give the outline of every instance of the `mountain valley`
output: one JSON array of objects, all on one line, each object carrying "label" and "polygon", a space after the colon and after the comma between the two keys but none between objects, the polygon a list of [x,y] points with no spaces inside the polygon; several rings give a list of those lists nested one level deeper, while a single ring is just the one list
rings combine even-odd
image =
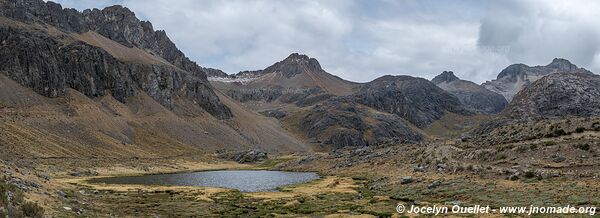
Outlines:
[{"label": "mountain valley", "polygon": [[[510,65],[499,73],[496,79],[479,84],[459,78],[451,71],[445,71],[431,80],[407,75],[387,75],[362,83],[345,80],[324,70],[316,58],[294,52],[265,69],[228,74],[218,69],[201,66],[186,56],[163,30],[155,30],[149,21],[142,21],[128,8],[120,6],[80,11],[64,8],[55,2],[38,0],[0,0],[0,183],[0,217],[235,217],[239,216],[260,217],[401,217],[396,211],[397,204],[434,205],[488,205],[495,208],[508,205],[600,205],[597,179],[600,174],[600,76],[559,57],[546,66]],[[281,187],[275,192],[246,192],[218,187],[91,183],[94,178],[232,169],[317,172],[321,178],[311,182]]]}]

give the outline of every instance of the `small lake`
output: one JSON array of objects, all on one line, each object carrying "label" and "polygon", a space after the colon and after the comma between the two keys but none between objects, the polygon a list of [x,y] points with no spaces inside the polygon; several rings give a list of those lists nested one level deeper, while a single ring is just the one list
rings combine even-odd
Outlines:
[{"label": "small lake", "polygon": [[118,184],[134,184],[157,185],[182,186],[195,186],[216,187],[236,189],[245,192],[276,191],[277,186],[278,187],[309,182],[320,178],[315,172],[294,172],[278,171],[256,170],[224,170],[220,171],[209,171],[185,173],[164,174],[122,177],[112,177],[93,179],[89,182],[95,183]]}]

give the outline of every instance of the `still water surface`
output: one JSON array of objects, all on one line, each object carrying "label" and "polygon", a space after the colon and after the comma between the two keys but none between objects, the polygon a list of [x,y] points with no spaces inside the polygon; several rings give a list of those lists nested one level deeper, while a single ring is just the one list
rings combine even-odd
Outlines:
[{"label": "still water surface", "polygon": [[272,191],[276,191],[277,187],[308,182],[319,178],[318,174],[311,172],[295,172],[277,171],[255,170],[223,170],[221,171],[209,171],[186,173],[148,175],[141,176],[119,177],[100,178],[91,180],[92,183],[121,184],[136,184],[159,185],[188,186],[196,186],[217,187],[237,189],[243,192]]}]

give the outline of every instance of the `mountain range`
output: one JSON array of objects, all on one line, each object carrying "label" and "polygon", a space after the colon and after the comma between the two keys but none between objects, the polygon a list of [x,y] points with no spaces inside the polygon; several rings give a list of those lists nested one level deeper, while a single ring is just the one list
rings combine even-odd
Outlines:
[{"label": "mountain range", "polygon": [[[2,43],[0,67],[5,83],[25,87],[33,92],[24,95],[33,96],[39,95],[49,98],[32,103],[10,94],[3,94],[3,107],[12,107],[44,104],[53,99],[69,99],[64,103],[54,103],[54,108],[87,102],[97,108],[93,109],[107,114],[107,120],[122,119],[118,124],[108,123],[99,131],[113,141],[131,143],[135,132],[131,120],[144,113],[143,120],[163,113],[178,119],[167,118],[171,124],[159,122],[149,126],[160,132],[166,126],[180,126],[185,128],[166,128],[167,136],[185,144],[214,149],[214,143],[203,144],[210,138],[217,140],[226,135],[234,136],[222,142],[224,148],[259,147],[274,151],[309,150],[309,144],[331,145],[335,147],[372,145],[382,141],[411,142],[423,140],[423,130],[449,113],[467,117],[476,114],[496,114],[503,110],[517,93],[547,75],[559,76],[571,73],[592,74],[563,59],[554,59],[549,65],[530,67],[523,64],[512,65],[501,71],[496,79],[480,85],[457,78],[452,71],[444,71],[431,81],[408,76],[383,76],[367,83],[350,82],[326,72],[315,58],[296,53],[262,70],[241,72],[234,75],[228,75],[217,69],[202,67],[185,56],[167,36],[164,31],[155,31],[149,22],[141,21],[127,8],[116,6],[79,12],[72,9],[62,9],[57,3],[38,1],[8,1],[1,5],[2,25],[0,36]],[[520,97],[511,103],[513,111],[527,103]],[[205,126],[207,121],[218,127],[206,132]],[[201,119],[202,122],[191,121],[187,118]],[[381,125],[389,126],[384,129],[376,129]],[[261,128],[253,128],[258,123]]]},{"label": "mountain range", "polygon": [[[375,203],[407,199],[404,187],[392,198],[376,199],[371,191],[388,194],[400,185],[425,186],[408,176],[387,175],[374,178],[369,175],[401,169],[419,177],[432,170],[433,177],[461,178],[459,182],[431,182],[422,194],[441,186],[466,185],[460,173],[467,172],[474,178],[506,176],[511,180],[525,179],[554,177],[556,171],[565,176],[598,178],[591,168],[598,164],[595,153],[600,129],[600,76],[558,57],[545,66],[510,65],[500,72],[496,79],[480,84],[458,78],[452,71],[445,71],[431,80],[405,75],[386,75],[364,83],[348,81],[327,72],[316,59],[303,54],[294,53],[261,70],[245,71],[230,75],[218,69],[201,66],[186,56],[169,38],[165,31],[155,30],[150,22],[139,20],[133,12],[122,6],[83,10],[65,9],[55,2],[38,0],[0,0],[0,168],[10,181],[26,190],[36,190],[41,199],[61,204],[81,203],[92,210],[107,210],[85,201],[74,201],[70,198],[115,197],[107,191],[97,195],[87,186],[73,185],[80,180],[68,180],[81,175],[99,176],[88,169],[102,169],[101,176],[112,170],[122,170],[118,174],[170,172],[228,168],[222,161],[257,162],[259,169],[279,168],[322,172],[326,175],[341,172],[354,176],[347,179],[327,177],[322,179],[332,183],[316,188],[338,190],[341,182],[350,187],[365,187],[342,193],[369,192],[351,201]],[[293,201],[250,201],[227,204],[244,198],[234,192],[211,198],[202,197],[210,191],[201,190],[193,198],[202,200],[201,205],[221,204],[246,209],[270,202],[289,207],[338,195],[329,194]],[[191,198],[169,190],[136,191],[142,206],[162,204],[142,202],[149,193],[174,201]],[[344,183],[358,179],[352,166],[359,166],[368,182]],[[62,183],[51,180],[47,174],[57,175]],[[286,192],[279,192],[283,197],[298,198]],[[4,210],[4,201],[0,201],[0,215]],[[66,194],[59,189],[66,187],[72,189]],[[479,192],[483,190],[465,188],[461,190]],[[48,207],[62,212],[65,207]],[[447,201],[447,192],[439,192]],[[254,205],[239,206],[250,202]]]},{"label": "mountain range", "polygon": [[587,70],[578,67],[567,60],[560,58],[555,58],[551,63],[545,66],[535,66],[531,67],[524,64],[514,64],[509,66],[500,72],[495,80],[489,81],[482,84],[484,87],[492,91],[503,95],[507,101],[511,101],[516,94],[525,87],[539,79],[547,75],[554,73],[592,73]]}]

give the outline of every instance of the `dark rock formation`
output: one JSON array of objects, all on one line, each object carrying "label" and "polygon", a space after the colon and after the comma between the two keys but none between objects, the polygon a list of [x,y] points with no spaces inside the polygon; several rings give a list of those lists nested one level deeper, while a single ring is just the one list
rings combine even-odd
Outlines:
[{"label": "dark rock formation", "polygon": [[436,120],[441,118],[447,111],[464,115],[471,114],[460,102],[455,96],[441,89],[434,84],[425,79],[406,76],[391,76],[387,75],[374,80],[366,84],[355,94],[350,97],[357,102],[384,112],[395,114],[407,120],[420,128],[427,126]]},{"label": "dark rock formation", "polygon": [[256,101],[272,102],[276,100],[285,103],[295,104],[300,107],[310,106],[328,99],[335,96],[334,95],[323,93],[320,88],[285,88],[278,86],[267,86],[265,87],[241,87],[237,89],[230,89],[225,92],[228,96],[241,102]]},{"label": "dark rock formation", "polygon": [[248,77],[252,78],[253,77],[257,77],[261,75],[262,75],[263,71],[261,70],[257,70],[253,71],[243,71],[239,72],[233,76],[238,77]]},{"label": "dark rock formation", "polygon": [[334,95],[324,93],[320,88],[316,87],[317,88],[295,89],[289,89],[280,97],[279,101],[286,103],[293,103],[300,107],[310,106],[328,99],[334,97]]},{"label": "dark rock formation", "polygon": [[265,74],[275,72],[281,72],[285,77],[289,78],[307,71],[312,72],[322,72],[323,70],[317,60],[313,58],[309,58],[308,56],[295,53],[293,53],[285,59],[263,70],[261,74]]},{"label": "dark rock formation", "polygon": [[[131,11],[120,6],[114,6],[103,9],[87,10],[81,13],[73,9],[64,9],[56,3],[39,0],[13,0],[0,3],[0,15],[24,23],[17,25],[0,25],[0,71],[20,84],[31,88],[37,92],[48,97],[64,96],[69,88],[79,91],[90,97],[102,96],[110,93],[121,102],[125,102],[129,96],[135,95],[138,90],[145,92],[167,108],[173,108],[173,98],[177,95],[197,104],[216,117],[223,118],[231,117],[231,111],[222,104],[212,89],[202,68],[190,60],[169,40],[164,31],[153,31],[151,23],[139,21]],[[116,59],[103,49],[69,38],[67,34],[57,36],[33,27],[38,24],[48,27],[48,25],[55,27],[60,31],[80,33],[94,31],[126,46],[143,48],[167,61],[173,65],[163,64],[159,65],[134,63],[126,63]]]},{"label": "dark rock formation", "polygon": [[538,80],[518,93],[502,115],[515,119],[549,118],[582,117],[600,116],[600,76],[587,73],[556,73],[544,77]]},{"label": "dark rock formation", "polygon": [[452,71],[443,71],[441,74],[435,77],[431,80],[431,82],[437,85],[438,84],[445,83],[449,83],[451,82],[461,80],[457,77],[456,77]]},{"label": "dark rock formation", "polygon": [[434,84],[457,97],[463,105],[467,108],[474,111],[491,114],[499,112],[506,107],[508,103],[502,95],[492,92],[481,86],[469,81],[462,80],[455,76],[452,71],[444,71],[443,73],[435,77],[432,81]]},{"label": "dark rock formation", "polygon": [[272,117],[277,119],[281,119],[287,116],[288,114],[288,112],[274,109],[273,110],[269,110],[258,112],[261,114],[268,117]]},{"label": "dark rock formation", "polygon": [[271,102],[277,99],[283,95],[283,89],[280,87],[271,87],[251,88],[243,88],[226,90],[226,94],[230,97],[241,102],[256,101],[260,101]]},{"label": "dark rock formation", "polygon": [[220,158],[231,160],[235,161],[239,163],[255,163],[263,161],[267,159],[268,159],[268,154],[265,152],[259,149],[252,149],[250,150],[235,152],[218,151],[218,154]]},{"label": "dark rock formation", "polygon": [[509,66],[500,72],[496,79],[482,84],[485,88],[502,95],[509,101],[511,101],[514,95],[519,92],[519,91],[533,82],[549,74],[562,72],[571,73],[592,73],[585,69],[579,68],[565,59],[555,58],[551,63],[545,66],[537,66],[531,67],[524,64],[514,64]]},{"label": "dark rock formation", "polygon": [[227,77],[230,76],[221,70],[212,68],[205,68],[203,67],[202,69],[205,74],[209,77]]},{"label": "dark rock formation", "polygon": [[152,51],[152,53],[161,57],[176,66],[186,71],[199,74],[204,75],[201,67],[186,57],[167,36],[165,30],[154,31],[151,23],[147,21],[141,21],[136,17],[134,13],[127,8],[117,5],[108,7],[101,10],[97,9],[89,9],[79,12],[74,9],[62,9],[61,5],[50,1],[46,3],[41,0],[11,0],[1,5],[0,15],[28,23],[38,22],[47,24],[69,32],[80,32],[94,31],[106,37],[129,47],[135,46]]},{"label": "dark rock formation", "polygon": [[334,98],[315,106],[309,111],[301,117],[301,122],[298,126],[307,136],[326,145],[330,145],[334,147],[357,146],[365,146],[386,143],[400,143],[421,141],[421,135],[415,132],[407,125],[403,119],[396,115],[378,112],[361,105],[357,104],[346,98]]}]

